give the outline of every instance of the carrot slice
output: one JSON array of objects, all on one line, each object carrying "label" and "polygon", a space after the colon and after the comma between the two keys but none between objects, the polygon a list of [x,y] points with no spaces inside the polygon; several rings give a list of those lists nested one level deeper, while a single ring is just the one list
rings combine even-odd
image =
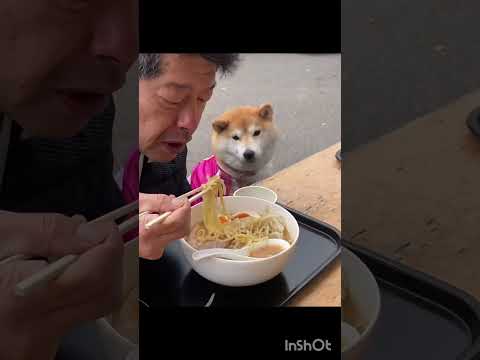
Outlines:
[{"label": "carrot slice", "polygon": [[229,218],[228,217],[224,215],[221,215],[218,217],[220,224],[226,224],[230,222]]},{"label": "carrot slice", "polygon": [[236,218],[240,219],[248,217],[250,217],[250,214],[246,213],[239,213],[235,215],[234,218],[234,219]]}]

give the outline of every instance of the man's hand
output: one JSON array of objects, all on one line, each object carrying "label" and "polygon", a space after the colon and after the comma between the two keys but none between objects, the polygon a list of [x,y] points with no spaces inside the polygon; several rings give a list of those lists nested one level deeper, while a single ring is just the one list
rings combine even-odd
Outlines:
[{"label": "man's hand", "polygon": [[[164,248],[171,242],[186,236],[189,232],[190,226],[190,204],[186,198],[178,199],[173,196],[169,196],[161,194],[146,194],[140,193],[139,202],[139,213],[146,211],[153,213],[141,216],[139,220],[139,255],[144,258],[152,260],[160,258],[162,256]],[[155,224],[148,231],[145,227],[145,224],[154,219],[160,214],[172,210],[172,214],[166,218],[163,222]]]},{"label": "man's hand", "polygon": [[[110,313],[120,300],[121,289],[123,245],[116,225],[112,223],[86,224],[84,219],[78,216],[71,218],[56,214],[19,214],[0,211],[0,229],[2,236],[0,243],[0,259],[19,254],[24,254],[37,258],[33,260],[19,260],[0,264],[0,354],[9,359],[53,359],[60,339],[69,329],[86,321],[93,320]],[[15,295],[15,285],[48,265],[47,258],[60,257],[69,254],[79,254],[78,259],[65,270],[58,278],[22,297]]]}]

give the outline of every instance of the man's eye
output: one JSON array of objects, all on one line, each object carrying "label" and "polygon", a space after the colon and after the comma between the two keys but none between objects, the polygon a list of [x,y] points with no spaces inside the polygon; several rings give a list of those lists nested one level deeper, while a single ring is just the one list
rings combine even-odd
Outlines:
[{"label": "man's eye", "polygon": [[207,100],[202,98],[197,98],[198,101],[203,103],[207,102]]},{"label": "man's eye", "polygon": [[239,136],[235,135],[232,137],[232,138],[237,141],[240,139]]},{"label": "man's eye", "polygon": [[261,132],[260,130],[256,130],[253,134],[253,136],[259,136]]},{"label": "man's eye", "polygon": [[169,105],[176,106],[180,104],[182,102],[180,101],[172,101],[167,99],[163,97],[160,98],[165,102],[165,103]]}]

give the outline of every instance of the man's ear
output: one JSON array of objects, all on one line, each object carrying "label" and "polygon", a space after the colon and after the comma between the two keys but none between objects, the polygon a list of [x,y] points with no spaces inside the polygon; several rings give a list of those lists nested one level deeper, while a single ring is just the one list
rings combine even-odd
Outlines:
[{"label": "man's ear", "polygon": [[259,115],[262,119],[269,120],[273,120],[273,109],[271,104],[264,104],[259,107],[259,112],[258,110]]},{"label": "man's ear", "polygon": [[219,133],[223,132],[227,128],[229,124],[226,120],[218,119],[212,123],[213,130]]}]

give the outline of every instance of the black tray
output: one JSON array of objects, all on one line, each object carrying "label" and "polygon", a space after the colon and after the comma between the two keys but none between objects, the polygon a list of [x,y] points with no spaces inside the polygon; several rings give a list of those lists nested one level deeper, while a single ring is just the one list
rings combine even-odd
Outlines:
[{"label": "black tray", "polygon": [[410,269],[403,265],[387,259],[344,240],[342,244],[357,255],[374,274],[381,290],[381,310],[377,325],[372,336],[372,344],[365,358],[373,360],[380,359],[428,359],[443,360],[460,359],[467,360],[480,359],[480,305],[474,298],[463,292],[429,276]]},{"label": "black tray", "polygon": [[[284,206],[298,220],[300,227],[300,233],[296,253],[283,272],[273,279],[265,283],[254,286],[237,288],[218,285],[207,280],[196,273],[187,262],[178,243],[174,243],[166,249],[165,255],[158,261],[141,260],[140,265],[140,299],[142,303],[150,308],[169,306],[205,306],[208,302],[210,306],[284,306],[291,300],[293,296],[337,257],[340,252],[340,235],[338,231],[325,223],[319,222],[292,209]],[[211,303],[212,294],[215,294]]]},{"label": "black tray", "polygon": [[342,160],[342,152],[340,148],[336,153],[335,156],[337,160],[341,162]]},{"label": "black tray", "polygon": [[476,108],[471,112],[467,118],[467,124],[473,134],[480,137],[480,108]]}]

